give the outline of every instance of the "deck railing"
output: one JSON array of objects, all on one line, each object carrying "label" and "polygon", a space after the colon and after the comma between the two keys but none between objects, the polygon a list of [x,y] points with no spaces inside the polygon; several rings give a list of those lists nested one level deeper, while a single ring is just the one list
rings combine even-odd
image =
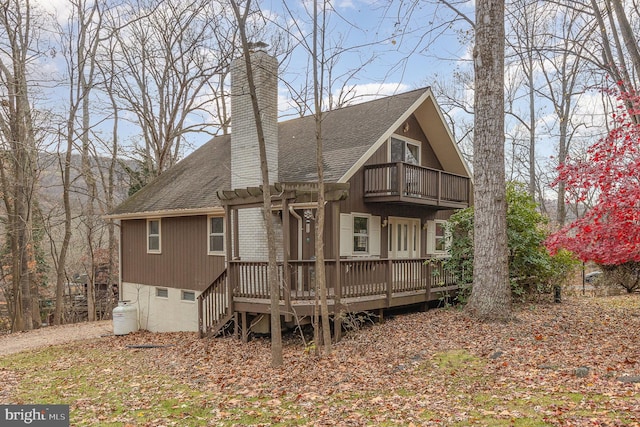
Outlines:
[{"label": "deck railing", "polygon": [[[454,275],[445,270],[442,260],[431,260],[424,258],[415,259],[341,259],[338,273],[336,267],[336,260],[325,260],[326,278],[329,298],[354,298],[381,295],[390,295],[403,292],[418,291],[430,292],[432,289],[456,284]],[[286,267],[282,263],[278,263],[278,280],[281,300],[315,300],[316,284],[316,266],[313,260],[291,260]],[[267,274],[268,263],[264,262],[240,261],[231,261],[230,266],[234,279],[233,296],[238,297],[261,299],[269,299],[270,295]],[[341,284],[336,288],[335,283]],[[285,290],[289,291],[288,296]]]},{"label": "deck railing", "polygon": [[435,169],[400,162],[396,163],[387,163],[365,166],[364,172],[365,180],[365,187],[364,191],[365,197],[378,197],[401,196],[419,199],[433,200],[436,204],[442,202],[463,203],[468,204],[470,199],[470,181],[468,177],[454,174]]},{"label": "deck railing", "polygon": [[231,289],[229,285],[227,269],[226,269],[198,296],[199,332],[201,337],[208,335],[215,335],[228,319],[229,320],[233,313],[231,301],[232,297]]},{"label": "deck railing", "polygon": [[[353,259],[325,260],[325,266],[328,296],[336,304],[345,299],[376,297],[384,297],[390,302],[394,295],[402,295],[413,292],[424,293],[428,302],[440,293],[444,294],[456,288],[456,276],[445,269],[442,260],[430,260],[423,258],[417,259]],[[217,335],[234,316],[234,305],[237,298],[246,298],[260,300],[269,300],[268,262],[231,261],[228,266],[198,297],[199,332],[201,337]],[[280,300],[287,304],[293,301],[313,301],[316,297],[316,266],[313,260],[292,260],[286,264],[278,263],[278,282],[280,290]]]}]

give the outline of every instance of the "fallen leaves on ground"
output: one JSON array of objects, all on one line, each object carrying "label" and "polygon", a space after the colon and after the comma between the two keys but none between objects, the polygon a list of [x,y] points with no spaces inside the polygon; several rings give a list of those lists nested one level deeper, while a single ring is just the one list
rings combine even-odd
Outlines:
[{"label": "fallen leaves on ground", "polygon": [[[640,425],[640,383],[619,381],[624,377],[633,379],[640,375],[640,295],[593,299],[571,299],[560,304],[520,305],[516,310],[516,320],[508,324],[475,322],[459,309],[441,309],[401,315],[351,333],[334,346],[332,355],[318,358],[306,352],[302,341],[294,335],[285,340],[284,367],[270,368],[270,342],[263,338],[244,344],[234,338],[198,339],[196,333],[158,333],[140,332],[123,337],[112,337],[52,349],[51,361],[34,376],[24,358],[14,365],[0,361],[0,380],[13,381],[0,395],[6,402],[33,403],[23,399],[37,398],[29,388],[42,388],[51,403],[71,403],[73,424],[150,425],[325,426],[403,425],[412,426],[487,425],[613,426]],[[128,348],[149,343],[159,348]]]}]

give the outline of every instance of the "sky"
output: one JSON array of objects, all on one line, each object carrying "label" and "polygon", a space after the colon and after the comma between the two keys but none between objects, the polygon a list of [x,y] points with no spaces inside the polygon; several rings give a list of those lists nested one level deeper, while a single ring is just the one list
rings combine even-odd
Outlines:
[{"label": "sky", "polygon": [[[353,91],[356,101],[368,100],[373,97],[402,92],[430,85],[434,74],[445,75],[450,74],[458,62],[468,62],[469,40],[460,40],[457,34],[468,29],[468,24],[460,21],[450,25],[443,24],[454,18],[452,12],[436,1],[400,2],[369,0],[338,0],[333,3],[333,9],[328,15],[327,53],[332,54],[338,49],[343,50],[338,57],[333,75],[347,75],[351,78],[338,79],[334,93],[345,85]],[[296,2],[288,12],[282,9],[280,1],[269,2],[274,14],[289,21],[294,19],[304,31],[310,31],[309,7],[307,3]],[[292,58],[287,57],[282,61],[281,70],[284,79],[295,81],[300,78],[299,73],[306,70],[306,55],[301,47]],[[467,2],[460,9],[472,16],[474,3]],[[286,89],[280,95],[286,99]]]}]

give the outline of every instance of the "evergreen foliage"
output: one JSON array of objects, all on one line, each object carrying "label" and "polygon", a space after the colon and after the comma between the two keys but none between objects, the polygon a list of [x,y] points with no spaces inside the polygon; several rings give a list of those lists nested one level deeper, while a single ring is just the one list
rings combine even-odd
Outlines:
[{"label": "evergreen foliage", "polygon": [[[537,210],[537,205],[521,183],[509,182],[507,186],[507,228],[509,255],[509,274],[513,296],[522,299],[528,295],[550,292],[553,286],[560,286],[578,262],[569,252],[563,250],[551,256],[544,245],[548,232],[548,219]],[[450,256],[445,268],[459,275],[460,281],[470,289],[473,276],[473,235],[474,209],[471,207],[454,213],[449,220],[448,229],[452,237]],[[465,298],[464,292],[460,299]]]}]

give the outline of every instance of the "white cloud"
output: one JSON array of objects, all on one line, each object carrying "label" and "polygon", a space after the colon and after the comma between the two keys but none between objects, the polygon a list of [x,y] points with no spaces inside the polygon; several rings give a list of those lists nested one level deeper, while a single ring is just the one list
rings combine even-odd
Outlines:
[{"label": "white cloud", "polygon": [[66,0],[35,0],[34,3],[35,5],[46,13],[51,15],[55,17],[58,23],[62,24],[66,23],[69,18],[73,12],[73,7],[70,1]]}]

